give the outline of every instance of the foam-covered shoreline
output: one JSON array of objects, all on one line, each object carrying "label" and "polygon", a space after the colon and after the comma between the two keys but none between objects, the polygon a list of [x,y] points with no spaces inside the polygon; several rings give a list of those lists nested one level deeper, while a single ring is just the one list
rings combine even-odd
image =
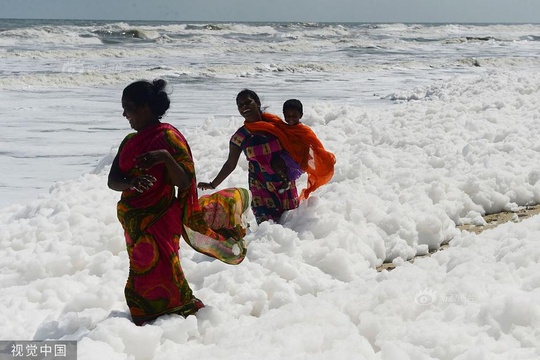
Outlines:
[{"label": "foam-covered shoreline", "polygon": [[[195,317],[164,316],[140,328],[131,323],[123,291],[129,268],[122,230],[115,209],[120,194],[107,189],[107,173],[119,143],[130,130],[123,116],[119,98],[123,85],[35,88],[31,85],[1,93],[6,105],[2,110],[4,125],[0,147],[1,187],[10,196],[20,190],[26,195],[41,181],[46,183],[41,194],[0,208],[0,339],[77,340],[80,359],[157,360],[179,357],[205,359],[302,359],[357,358],[369,360],[404,359],[538,359],[540,355],[540,246],[540,217],[534,216],[477,233],[459,229],[467,225],[484,226],[488,215],[501,212],[515,213],[540,203],[539,140],[540,77],[532,55],[519,58],[514,67],[511,46],[504,48],[495,66],[405,67],[393,62],[376,72],[331,74],[318,72],[239,73],[223,77],[167,78],[173,86],[172,106],[164,120],[178,127],[188,140],[194,157],[198,181],[213,180],[226,158],[231,134],[243,123],[233,102],[237,91],[246,86],[258,91],[268,111],[279,113],[284,99],[295,96],[304,102],[304,120],[337,158],[335,176],[296,209],[285,214],[280,224],[265,222],[258,227],[250,213],[247,257],[241,265],[231,267],[196,253],[182,241],[180,255],[184,272],[197,297],[208,306]],[[499,42],[457,43],[463,59],[473,51],[489,60],[485,51],[501,50]],[[247,163],[242,156],[237,168],[220,186],[247,186]],[[396,24],[381,26],[380,31],[414,32],[414,27]],[[282,58],[274,64],[305,63],[305,58]],[[393,271],[376,271],[385,261],[397,266]],[[239,57],[231,55],[231,62],[244,63],[253,56]],[[448,26],[439,29],[462,32],[463,26]],[[470,26],[479,36],[481,27]],[[447,244],[447,248],[422,258]],[[363,63],[365,58],[350,58]]]}]

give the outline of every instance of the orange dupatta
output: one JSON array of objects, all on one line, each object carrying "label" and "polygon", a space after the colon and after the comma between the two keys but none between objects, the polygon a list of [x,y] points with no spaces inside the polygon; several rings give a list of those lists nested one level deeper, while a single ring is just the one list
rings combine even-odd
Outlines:
[{"label": "orange dupatta", "polygon": [[253,122],[244,122],[244,126],[251,132],[267,132],[277,137],[284,148],[308,175],[307,187],[301,191],[300,200],[307,199],[313,191],[330,181],[334,173],[334,167],[336,160],[334,154],[326,150],[313,131],[307,126],[301,123],[293,126],[286,124],[276,115],[268,113],[262,113],[263,121]]}]

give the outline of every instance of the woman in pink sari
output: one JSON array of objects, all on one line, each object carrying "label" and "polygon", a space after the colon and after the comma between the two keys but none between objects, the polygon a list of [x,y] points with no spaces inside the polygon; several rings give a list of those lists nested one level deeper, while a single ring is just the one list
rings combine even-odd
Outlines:
[{"label": "woman in pink sari", "polygon": [[[249,197],[245,189],[229,189],[218,196],[217,203],[224,206],[216,206],[215,198],[207,198],[204,203],[215,212],[213,216],[206,215],[197,196],[194,162],[187,142],[183,135],[172,125],[159,121],[171,104],[165,89],[166,83],[163,79],[154,82],[140,81],[131,84],[124,89],[122,97],[123,114],[136,132],[128,135],[122,142],[109,174],[108,185],[111,189],[123,192],[117,207],[118,217],[124,230],[130,263],[129,275],[125,289],[126,300],[133,320],[139,326],[164,314],[178,314],[184,317],[195,313],[205,305],[194,295],[182,271],[179,258],[179,243],[181,236],[197,250],[231,264],[237,264],[242,261],[246,251],[242,238],[246,233],[239,223],[239,214],[248,209]],[[210,217],[221,219],[217,227],[209,226],[208,221]],[[235,209],[236,213],[232,215],[229,209]],[[215,216],[216,210],[221,216]]]}]

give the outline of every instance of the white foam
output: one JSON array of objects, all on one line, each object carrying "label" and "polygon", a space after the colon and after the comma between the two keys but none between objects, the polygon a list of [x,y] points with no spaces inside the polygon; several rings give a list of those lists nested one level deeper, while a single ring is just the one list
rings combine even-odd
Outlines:
[{"label": "white foam", "polygon": [[[368,71],[324,68],[330,61],[301,58],[281,59],[281,53],[260,55],[267,61],[250,64],[257,54],[236,52],[230,65],[208,64],[199,67],[229,76],[173,78],[180,65],[154,64],[141,70],[114,73],[119,77],[106,87],[84,74],[56,78],[43,88],[15,88],[3,92],[1,158],[5,171],[0,180],[15,204],[0,207],[0,310],[2,339],[77,339],[79,359],[169,359],[179,355],[201,359],[353,358],[372,359],[537,359],[540,354],[538,291],[540,284],[539,216],[503,225],[478,235],[456,230],[455,224],[483,224],[482,214],[503,210],[515,211],[526,205],[540,203],[539,150],[537,136],[539,129],[540,76],[529,56],[488,56],[494,64],[464,69],[448,58],[447,66],[422,66],[429,61],[412,61],[408,68],[395,61],[374,70],[367,64]],[[166,75],[173,84],[172,105],[165,120],[179,127],[190,143],[199,181],[212,180],[227,157],[230,136],[242,123],[233,98],[242,87],[254,88],[272,112],[279,113],[284,99],[295,96],[305,103],[304,121],[337,157],[335,177],[296,209],[284,215],[280,224],[264,223],[258,226],[249,212],[248,254],[238,267],[210,260],[181,242],[181,264],[194,292],[207,306],[194,317],[165,316],[141,328],[131,323],[123,291],[129,268],[123,235],[114,210],[119,194],[106,188],[107,173],[119,142],[130,130],[121,115],[120,93],[132,76]],[[237,168],[220,186],[247,186],[247,163],[242,155]],[[405,260],[438,247],[449,240],[450,248],[410,264]],[[423,26],[381,25],[381,31],[408,31],[423,31]],[[19,197],[40,181],[47,183],[39,196]],[[384,261],[391,261],[398,267],[390,272],[373,269]],[[446,31],[475,31],[475,26],[448,25]],[[107,74],[98,71],[96,78],[107,79]],[[299,69],[310,62],[314,69]]]}]

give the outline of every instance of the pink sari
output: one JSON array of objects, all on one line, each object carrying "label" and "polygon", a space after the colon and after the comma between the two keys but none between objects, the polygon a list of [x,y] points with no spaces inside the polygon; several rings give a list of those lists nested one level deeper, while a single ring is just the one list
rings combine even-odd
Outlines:
[{"label": "pink sari", "polygon": [[202,302],[194,297],[191,289],[183,274],[179,258],[179,243],[181,235],[196,250],[230,264],[239,264],[246,254],[246,246],[243,238],[245,231],[242,225],[242,217],[249,205],[249,192],[244,189],[226,189],[212,195],[198,199],[197,194],[194,163],[186,140],[181,133],[169,124],[156,124],[137,133],[128,135],[121,145],[119,151],[119,169],[129,177],[142,175],[143,171],[135,167],[135,157],[152,150],[166,149],[191,177],[191,186],[186,190],[180,191],[175,195],[176,189],[169,180],[165,165],[160,163],[143,172],[154,176],[157,180],[151,188],[142,193],[132,190],[125,190],[117,207],[118,217],[124,229],[130,264],[129,276],[126,284],[125,295],[134,322],[139,325],[164,314],[175,313],[186,316],[194,313],[203,306]]}]

